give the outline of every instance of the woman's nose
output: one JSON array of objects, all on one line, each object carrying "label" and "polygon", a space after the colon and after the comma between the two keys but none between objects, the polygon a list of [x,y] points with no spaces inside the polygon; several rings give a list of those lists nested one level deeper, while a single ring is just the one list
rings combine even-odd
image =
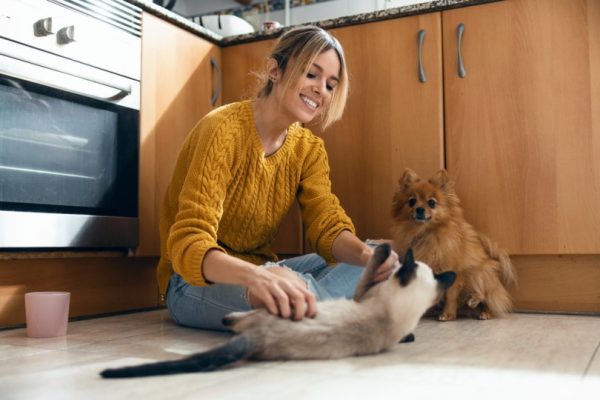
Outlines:
[{"label": "woman's nose", "polygon": [[313,86],[313,91],[314,91],[319,94],[321,94],[325,92],[326,86],[326,81],[322,80],[317,80]]}]

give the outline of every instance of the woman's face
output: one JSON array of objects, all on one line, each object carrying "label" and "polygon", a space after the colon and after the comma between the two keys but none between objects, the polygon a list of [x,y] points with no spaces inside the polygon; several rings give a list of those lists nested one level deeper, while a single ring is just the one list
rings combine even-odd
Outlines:
[{"label": "woman's face", "polygon": [[322,113],[326,111],[331,101],[333,92],[338,83],[340,70],[340,61],[334,49],[330,49],[318,55],[309,69],[308,73],[300,78],[295,86],[290,88],[283,99],[283,108],[288,115],[295,121],[299,121],[306,124]]}]

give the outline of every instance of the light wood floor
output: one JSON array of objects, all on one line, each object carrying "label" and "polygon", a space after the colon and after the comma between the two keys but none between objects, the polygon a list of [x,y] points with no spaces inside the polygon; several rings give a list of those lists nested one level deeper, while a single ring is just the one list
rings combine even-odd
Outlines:
[{"label": "light wood floor", "polygon": [[600,399],[600,318],[588,316],[513,314],[503,319],[487,321],[465,320],[442,323],[432,320],[423,320],[415,333],[417,342],[397,345],[391,352],[374,356],[328,361],[277,362],[247,363],[219,372],[126,380],[102,380],[97,373],[104,368],[175,358],[209,348],[227,339],[227,334],[187,329],[175,325],[163,310],[71,322],[67,337],[48,339],[27,339],[24,329],[0,331],[0,399],[111,399],[332,399],[465,399]]}]

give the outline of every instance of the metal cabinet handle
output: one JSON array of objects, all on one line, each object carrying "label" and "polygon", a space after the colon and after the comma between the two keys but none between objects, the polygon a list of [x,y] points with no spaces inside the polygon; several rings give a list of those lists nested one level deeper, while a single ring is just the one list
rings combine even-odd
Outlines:
[{"label": "metal cabinet handle", "polygon": [[211,106],[215,106],[219,97],[221,88],[221,72],[219,68],[218,63],[215,57],[211,57],[210,62],[212,70],[215,72],[216,78],[216,83],[213,88],[213,93],[211,97]]},{"label": "metal cabinet handle", "polygon": [[463,23],[460,23],[457,28],[458,43],[457,47],[458,51],[458,74],[460,78],[465,78],[467,74],[462,57],[462,47],[461,49],[462,41],[462,37],[464,33],[465,27]]},{"label": "metal cabinet handle", "polygon": [[426,83],[427,80],[426,77],[423,64],[422,61],[422,48],[425,35],[425,30],[423,29],[418,32],[418,73],[419,81],[422,83]]}]

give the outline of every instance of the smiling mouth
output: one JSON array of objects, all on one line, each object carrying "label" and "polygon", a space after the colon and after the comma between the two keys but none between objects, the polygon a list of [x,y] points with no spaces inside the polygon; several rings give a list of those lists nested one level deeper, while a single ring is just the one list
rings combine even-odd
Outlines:
[{"label": "smiling mouth", "polygon": [[415,217],[414,215],[414,220],[419,223],[424,223],[428,222],[431,218],[424,215],[416,215]]},{"label": "smiling mouth", "polygon": [[311,109],[314,111],[315,110],[319,107],[319,104],[315,101],[303,95],[300,95],[300,97],[305,104]]}]

